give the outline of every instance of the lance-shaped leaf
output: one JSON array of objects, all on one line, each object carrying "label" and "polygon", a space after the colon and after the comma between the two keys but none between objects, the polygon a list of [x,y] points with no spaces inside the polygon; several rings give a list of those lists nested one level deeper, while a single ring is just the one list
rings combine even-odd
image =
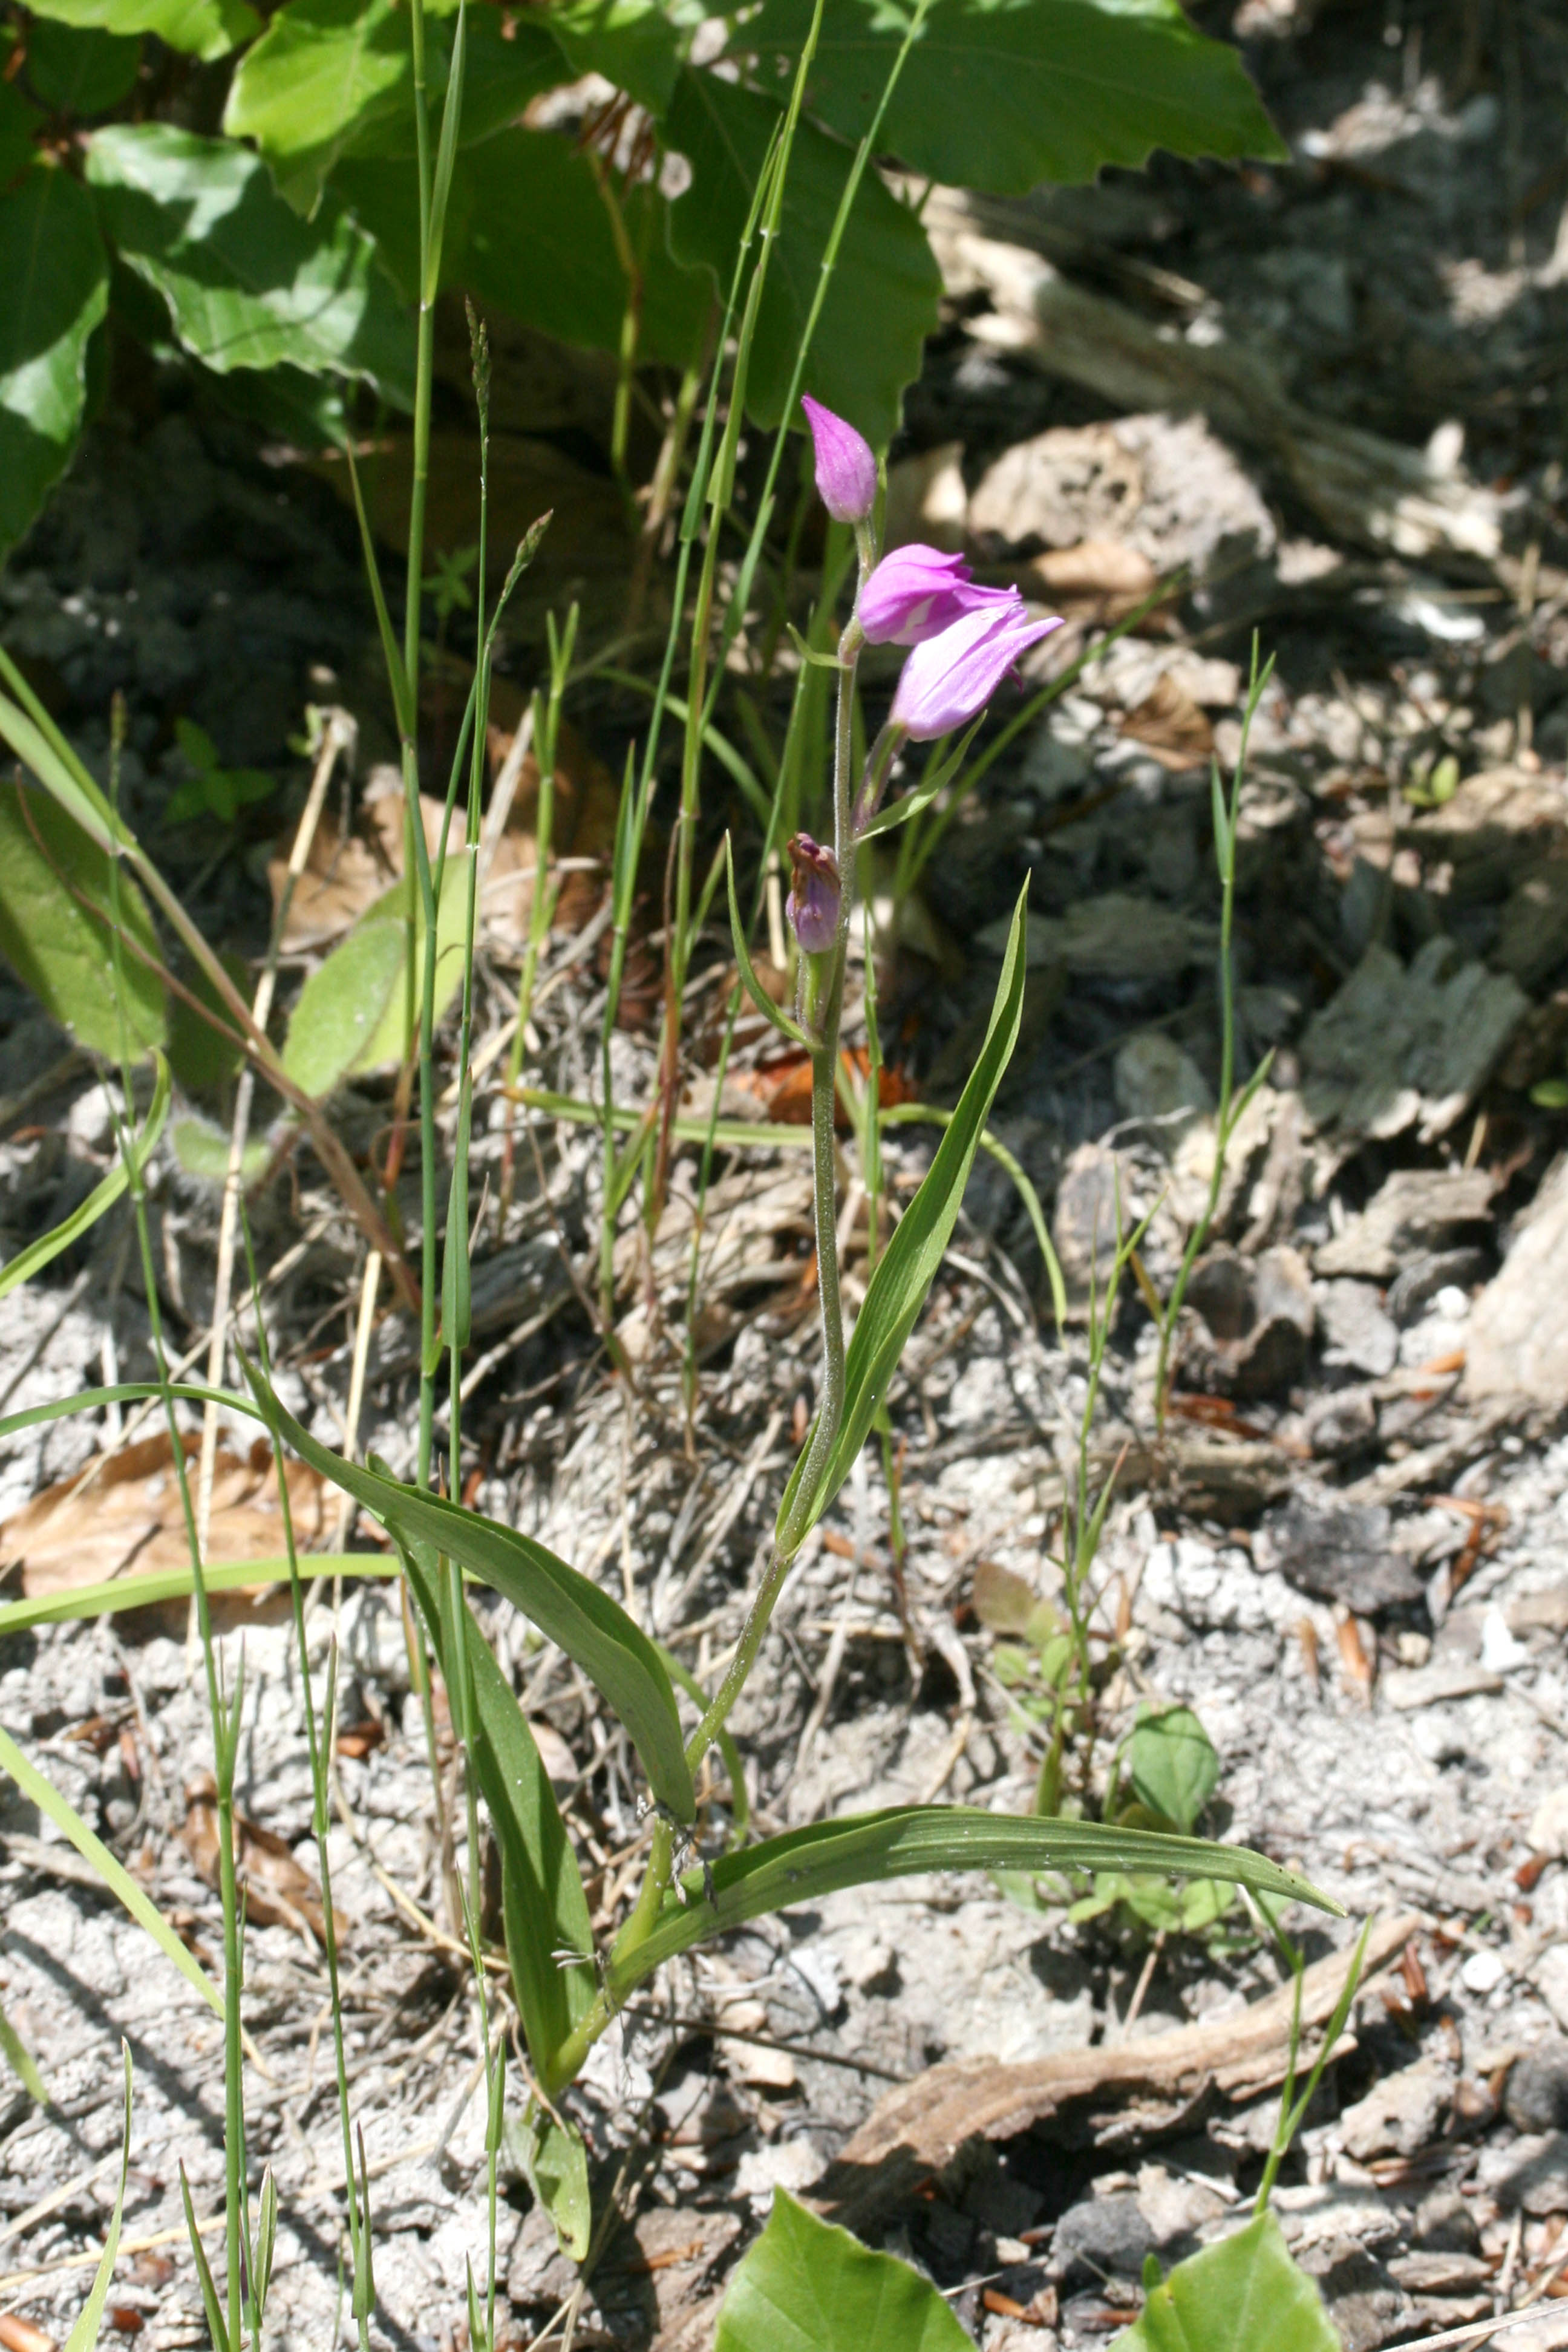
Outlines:
[{"label": "lance-shaped leaf", "polygon": [[[591,1921],[578,1868],[542,1758],[517,1699],[470,1613],[466,1633],[475,1706],[473,1764],[500,1849],[508,1955],[529,2050],[536,2074],[551,2080],[556,2053],[591,2003],[595,1988]],[[434,1555],[425,1544],[404,1546],[402,1558],[449,1688],[452,1681]],[[582,1955],[583,1966],[563,1964],[571,1952]]]},{"label": "lance-shaped leaf", "polygon": [[796,1544],[817,1520],[847,1477],[898,1367],[906,1341],[927,1297],[951,1235],[994,1097],[1016,1041],[1024,1003],[1026,886],[1017,901],[986,1037],[930,1169],[876,1267],[847,1351],[844,1407],[837,1436],[805,1516],[797,1516],[797,1489],[812,1449],[804,1447],[781,1504],[777,1526],[794,1525]]},{"label": "lance-shaped leaf", "polygon": [[24,535],[68,463],[79,432],[85,404],[87,345],[108,306],[108,268],[91,203],[74,176],[50,160],[29,164],[17,184],[0,196],[0,557]]},{"label": "lance-shaped leaf", "polygon": [[[125,1192],[132,1171],[123,1158],[66,1219],[21,1250],[0,1269],[0,1297],[29,1278],[91,1228]],[[155,1080],[153,1096],[143,1128],[131,1148],[131,1160],[137,1172],[144,1167],[161,1134],[169,1106],[171,1088],[169,1066],[161,1054],[155,1054]]]},{"label": "lance-shaped leaf", "polygon": [[[309,978],[292,1013],[282,1064],[288,1075],[315,1098],[322,1099],[350,1075],[404,1061],[413,1044],[422,995],[426,928],[423,901],[414,881],[405,876],[375,900]],[[438,1024],[458,990],[464,965],[468,871],[471,853],[465,850],[447,857],[437,908],[435,1018]],[[405,982],[410,893],[414,905],[415,972],[412,992]]]},{"label": "lance-shaped leaf", "polygon": [[[455,1561],[509,1599],[575,1661],[601,1692],[631,1737],[657,1799],[682,1823],[694,1819],[695,1799],[669,1679],[653,1644],[612,1597],[531,1538],[419,1488],[403,1485],[382,1471],[352,1464],[318,1443],[269,1393],[267,1413],[301,1457],[358,1500],[400,1544],[411,1549],[419,1544]],[[247,1377],[259,1396],[265,1390],[259,1375],[247,1364]]]},{"label": "lance-shaped leaf", "polygon": [[335,199],[327,195],[310,222],[302,221],[279,194],[262,160],[231,141],[205,139],[165,123],[111,125],[91,136],[87,169],[105,227],[123,262],[163,298],[181,345],[217,373],[289,364],[311,372],[365,377],[389,398],[412,404],[413,335],[370,239]]},{"label": "lance-shaped leaf", "polygon": [[[1139,169],[1157,145],[1182,155],[1285,157],[1286,153],[1232,46],[1200,34],[1173,0],[936,0],[893,93],[883,124],[883,144],[911,170],[952,185],[1021,194],[1043,181],[1083,184],[1109,163]],[[842,136],[858,140],[869,121],[910,13],[908,0],[835,0],[822,28],[807,87],[807,106]],[[811,0],[769,0],[759,14],[744,22],[734,46],[763,65],[780,53],[797,57],[811,16]]]},{"label": "lance-shaped leaf", "polygon": [[994,1814],[966,1807],[911,1806],[822,1822],[745,1847],[702,1870],[689,1872],[647,1938],[609,1966],[608,1985],[617,2001],[668,1958],[759,1916],[821,1898],[840,1888],[939,1870],[994,1870],[1028,1873],[1120,1870],[1215,1879],[1337,1913],[1339,1906],[1300,1877],[1248,1849],[1202,1840],[1070,1819]]},{"label": "lance-shaped leaf", "polygon": [[49,1013],[91,1051],[116,1058],[125,1045],[135,1055],[165,1037],[164,990],[148,961],[160,951],[142,892],[122,868],[116,880],[122,947],[116,971],[110,861],[105,850],[52,798],[17,783],[0,783],[0,953]]}]

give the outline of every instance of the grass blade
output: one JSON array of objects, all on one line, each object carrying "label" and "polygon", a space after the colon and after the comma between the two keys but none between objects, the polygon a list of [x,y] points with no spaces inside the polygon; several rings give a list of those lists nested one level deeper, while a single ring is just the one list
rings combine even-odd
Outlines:
[{"label": "grass blade", "polygon": [[129,2168],[132,2105],[132,2064],[129,2045],[121,2042],[124,2074],[124,2110],[121,2176],[103,2251],[89,2297],[68,2339],[65,2352],[94,2352],[119,2248]]}]

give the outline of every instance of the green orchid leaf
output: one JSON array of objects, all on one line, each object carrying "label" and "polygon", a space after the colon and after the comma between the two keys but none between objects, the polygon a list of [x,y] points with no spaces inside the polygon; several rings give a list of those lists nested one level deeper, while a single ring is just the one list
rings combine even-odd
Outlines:
[{"label": "green orchid leaf", "polygon": [[[795,1521],[796,1543],[820,1517],[846,1479],[895,1373],[950,1239],[993,1100],[1016,1044],[1022,1017],[1025,981],[1024,927],[1027,885],[1017,901],[987,1035],[930,1169],[876,1267],[847,1350],[844,1406],[837,1437],[821,1474],[806,1516]],[[812,1450],[804,1447],[780,1507],[777,1525],[782,1530],[795,1515],[797,1491]]]},{"label": "green orchid leaf", "polygon": [[[1184,156],[1287,158],[1289,152],[1271,125],[1234,47],[1199,33],[1174,0],[937,0],[895,88],[883,125],[883,145],[910,170],[946,184],[999,193],[1026,193],[1043,182],[1086,184],[1108,164],[1141,169],[1157,146]],[[908,0],[837,0],[824,24],[807,84],[808,108],[842,137],[857,141],[868,127],[910,13]],[[810,0],[765,0],[760,14],[746,20],[733,42],[771,89],[780,57],[798,58],[811,16]]]},{"label": "green orchid leaf", "polygon": [[523,2169],[534,2194],[553,2222],[561,2252],[575,2263],[584,2260],[590,2245],[592,2214],[585,2147],[580,2134],[568,2119],[552,2113],[532,2097],[520,2125],[508,2130],[509,2148]]},{"label": "green orchid leaf", "polygon": [[969,2352],[973,2341],[935,2287],[909,2263],[885,2252],[872,2252],[845,2230],[812,2215],[781,2189],[775,2189],[767,2227],[736,2269],[724,2295],[713,2352]]},{"label": "green orchid leaf", "polygon": [[102,848],[51,797],[19,784],[0,784],[0,953],[47,1012],[89,1050],[113,1059],[126,1045],[133,1055],[163,1043],[166,1029],[163,983],[147,960],[160,953],[145,901],[123,867],[117,878],[123,999],[120,994],[113,940],[110,860]]},{"label": "green orchid leaf", "polygon": [[[474,1767],[500,1849],[508,1955],[530,2054],[536,2074],[552,2077],[556,2053],[591,2004],[595,1987],[592,1926],[580,1874],[539,1749],[514,1695],[469,1611],[465,1635],[475,1703]],[[426,1544],[403,1546],[404,1564],[449,1689],[453,1684],[435,1558]],[[581,1954],[583,1966],[563,1965],[564,1954]]]},{"label": "green orchid leaf", "polygon": [[108,309],[109,271],[91,202],[77,180],[50,158],[28,164],[17,184],[0,195],[0,558],[23,537],[69,461],[85,414],[87,345]]},{"label": "green orchid leaf", "polygon": [[1340,2352],[1340,2344],[1314,2282],[1294,2263],[1274,2214],[1268,2210],[1256,2216],[1245,2228],[1177,2263],[1163,2282],[1152,2287],[1139,2322],[1114,2340],[1121,2352]]},{"label": "green orchid leaf", "polygon": [[616,1601],[534,1539],[419,1488],[405,1486],[378,1469],[353,1465],[317,1443],[265,1388],[259,1375],[247,1366],[247,1376],[258,1394],[268,1394],[267,1415],[302,1458],[354,1497],[409,1551],[422,1544],[452,1560],[508,1598],[547,1636],[568,1653],[600,1690],[631,1737],[657,1799],[682,1823],[694,1819],[695,1801],[670,1682],[655,1647]]},{"label": "green orchid leaf", "polygon": [[388,398],[412,404],[413,335],[370,239],[335,199],[325,196],[310,223],[300,219],[278,193],[262,161],[232,141],[205,139],[165,123],[111,125],[91,135],[87,167],[103,225],[122,262],[163,299],[182,347],[217,373],[288,364],[310,372],[367,379]]},{"label": "green orchid leaf", "polygon": [[911,1806],[826,1822],[757,1843],[685,1876],[679,1895],[671,1892],[649,1936],[609,1968],[608,1982],[616,2000],[672,1955],[764,1914],[817,1900],[837,1889],[938,1870],[1090,1873],[1099,1870],[1219,1879],[1337,1913],[1339,1906],[1299,1877],[1252,1851],[1218,1843],[1070,1819],[994,1814],[963,1807]]},{"label": "green orchid leaf", "polygon": [[[903,389],[919,375],[924,339],[937,325],[941,275],[915,214],[896,201],[874,171],[867,173],[858,192],[812,345],[803,388],[853,422],[876,447],[885,446],[898,423]],[[716,286],[727,286],[757,182],[781,115],[774,100],[706,72],[682,68],[666,120],[668,142],[691,164],[692,186],[670,206],[670,246],[679,261],[707,266]],[[853,160],[852,152],[807,120],[801,121],[792,150],[783,219],[760,309],[747,381],[747,411],[763,426],[779,425],[805,323],[817,289],[821,259]]]}]

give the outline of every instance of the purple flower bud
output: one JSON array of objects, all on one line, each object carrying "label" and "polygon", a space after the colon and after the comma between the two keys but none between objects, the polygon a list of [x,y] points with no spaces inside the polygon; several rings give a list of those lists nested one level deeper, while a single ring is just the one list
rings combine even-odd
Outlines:
[{"label": "purple flower bud", "polygon": [[847,524],[863,524],[872,514],[878,489],[877,463],[869,445],[850,425],[809,395],[801,398],[813,437],[816,488],[831,518]]},{"label": "purple flower bud", "polygon": [[792,887],[786,901],[786,913],[803,950],[811,954],[824,953],[835,945],[840,911],[841,889],[839,871],[833,855],[803,832],[792,837],[786,847],[793,869]]},{"label": "purple flower bud", "polygon": [[876,567],[861,591],[856,612],[868,644],[896,643],[912,646],[935,636],[966,614],[984,611],[994,614],[1022,610],[1017,588],[989,588],[974,584],[963,557],[913,543],[891,551]]},{"label": "purple flower bud", "polygon": [[1002,613],[984,609],[967,614],[952,624],[941,635],[918,644],[906,661],[894,695],[889,724],[914,740],[932,740],[967,724],[982,711],[1005,675],[1029,647],[1063,625],[1059,617],[1031,621],[1020,597],[1010,610]]}]

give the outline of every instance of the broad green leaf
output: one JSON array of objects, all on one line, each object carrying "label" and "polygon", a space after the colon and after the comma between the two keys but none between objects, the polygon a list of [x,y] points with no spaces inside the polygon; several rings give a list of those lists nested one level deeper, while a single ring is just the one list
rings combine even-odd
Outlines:
[{"label": "broad green leaf", "polygon": [[1182,1705],[1154,1710],[1144,1705],[1122,1749],[1121,1768],[1141,1802],[1189,1835],[1219,1783],[1220,1760],[1195,1713]]},{"label": "broad green leaf", "polygon": [[575,75],[598,72],[657,116],[662,116],[672,98],[680,59],[679,34],[667,0],[555,0],[545,15],[549,27]]},{"label": "broad green leaf", "polygon": [[124,37],[152,33],[171,47],[209,61],[222,57],[259,30],[260,18],[246,0],[37,0],[32,12],[77,27],[100,27]]},{"label": "broad green leaf", "polygon": [[0,783],[0,953],[50,1014],[91,1051],[116,1058],[126,1043],[133,1055],[163,1042],[165,1024],[163,984],[144,959],[159,950],[142,893],[123,869],[117,881],[123,946],[120,960],[124,983],[123,1007],[117,1006],[117,979],[112,939],[110,862],[106,855],[51,798],[24,786]]},{"label": "broad green leaf", "polygon": [[[453,1560],[509,1599],[577,1663],[604,1696],[633,1740],[656,1797],[683,1823],[694,1819],[695,1801],[669,1679],[653,1644],[614,1599],[533,1539],[426,1491],[401,1484],[380,1470],[351,1464],[321,1445],[271,1397],[268,1413],[302,1458],[356,1498],[406,1549],[424,1545]],[[254,1387],[259,1377],[247,1368]]]},{"label": "broad green leaf", "polygon": [[0,557],[24,535],[70,458],[85,411],[87,343],[107,310],[109,273],[90,200],[73,175],[48,158],[26,168],[18,184],[0,195]]},{"label": "broad green leaf", "polygon": [[[31,1597],[0,1606],[0,1639],[46,1622],[79,1622],[189,1598],[195,1580],[188,1566],[121,1577],[94,1584]],[[288,1583],[291,1575],[286,1556],[206,1563],[203,1580],[210,1594]],[[392,1560],[374,1554],[324,1552],[309,1554],[312,1574],[384,1580],[397,1574]],[[72,1411],[92,1410],[88,1397],[80,1396],[66,1401]],[[138,1392],[142,1397],[162,1393],[143,1383]]]},{"label": "broad green leaf", "polygon": [[50,108],[78,118],[108,110],[124,100],[135,85],[141,53],[140,37],[125,37],[98,28],[80,28],[42,18],[28,29],[26,72],[32,89]]},{"label": "broad green leaf", "polygon": [[[417,1034],[426,930],[418,890],[405,877],[374,903],[307,982],[291,1016],[282,1063],[287,1074],[315,1098],[324,1097],[350,1075],[403,1062]],[[435,1018],[439,1023],[461,982],[465,946],[468,866],[471,853],[465,850],[448,856],[437,910]],[[412,992],[406,981],[407,914],[412,888],[415,915],[415,971]]]},{"label": "broad green leaf", "polygon": [[0,2053],[35,2102],[40,2105],[48,2105],[48,2094],[35,2060],[2,2010],[0,2010]]},{"label": "broad green leaf", "polygon": [[[885,446],[898,423],[902,391],[920,373],[924,338],[937,326],[941,275],[915,214],[894,199],[874,171],[863,179],[812,344],[803,388],[853,422],[875,446]],[[727,285],[752,193],[781,111],[773,100],[704,71],[682,68],[666,121],[667,141],[690,163],[693,184],[670,208],[670,244],[678,260],[710,268],[717,284]],[[801,121],[792,152],[781,232],[770,264],[747,380],[747,410],[763,426],[779,425],[805,322],[816,290],[822,256],[852,163],[852,152],[809,121]]]},{"label": "broad green leaf", "polygon": [[[912,171],[952,184],[1022,194],[1041,182],[1088,183],[1108,163],[1139,169],[1157,146],[1183,155],[1287,157],[1234,47],[1198,33],[1174,0],[938,0],[903,68],[883,124],[883,145]],[[806,89],[809,109],[845,138],[859,139],[871,118],[910,11],[907,0],[835,0],[823,26]],[[770,88],[779,54],[798,58],[811,14],[809,0],[767,0],[760,15],[745,22],[734,47],[755,59]]]},{"label": "broad green leaf", "polygon": [[4,78],[5,49],[0,46],[0,189],[7,188],[33,158],[36,135],[46,127],[46,118],[27,97],[17,82]]},{"label": "broad green leaf", "polygon": [[384,395],[406,404],[412,401],[413,336],[370,240],[338,203],[328,196],[308,224],[278,194],[261,160],[231,141],[204,139],[164,123],[111,125],[90,136],[87,173],[119,257],[165,299],[181,345],[216,372],[289,364],[308,371],[369,378]]},{"label": "broad green leaf", "polygon": [[578,2130],[565,2117],[558,2121],[538,2101],[531,2098],[512,2143],[535,2196],[554,2223],[560,2251],[570,2260],[581,2263],[589,2251],[592,2216],[585,2147]]},{"label": "broad green leaf", "polygon": [[[467,1650],[472,1672],[477,1724],[472,1760],[500,1845],[508,1954],[531,2062],[537,2075],[552,2079],[556,2053],[591,2004],[595,1988],[592,1926],[578,1867],[538,1748],[517,1700],[470,1612]],[[435,1556],[422,1542],[403,1548],[404,1563],[447,1681],[451,1685]],[[584,1966],[562,1965],[561,1954],[581,1953]]]},{"label": "broad green leaf", "polygon": [[[334,163],[342,154],[411,156],[415,146],[412,68],[407,8],[396,0],[288,0],[238,65],[225,111],[224,128],[231,137],[254,139],[284,195],[304,212],[312,208]],[[498,7],[476,5],[468,16],[461,142],[466,145],[491,135],[519,117],[531,99],[566,78],[563,54],[534,16],[504,16]],[[452,28],[437,20],[426,28],[427,104],[438,121],[450,60]]]},{"label": "broad green leaf", "polygon": [[607,1981],[617,2000],[665,1959],[759,1916],[823,1897],[844,1887],[945,1869],[1041,1872],[1140,1871],[1221,1879],[1337,1913],[1339,1906],[1299,1877],[1246,1848],[1072,1819],[994,1814],[969,1808],[913,1806],[826,1822],[761,1842],[719,1860],[710,1866],[710,1893],[701,1870],[688,1873],[678,1894],[670,1893],[648,1937],[619,1958],[612,1955]]},{"label": "broad green leaf", "polygon": [[132,2063],[129,2044],[122,2040],[124,2086],[121,2176],[104,2245],[89,2296],[68,2338],[65,2352],[95,2352],[106,2302],[118,2255],[129,2167],[132,2111]]},{"label": "broad green leaf", "polygon": [[[93,1226],[125,1192],[130,1181],[131,1169],[122,1158],[79,1206],[58,1225],[26,1246],[0,1268],[0,1297],[30,1278]],[[155,1080],[153,1096],[143,1128],[131,1148],[131,1161],[137,1171],[144,1167],[162,1132],[169,1106],[171,1087],[169,1066],[162,1054],[154,1052]]]},{"label": "broad green leaf", "polygon": [[[848,1475],[893,1376],[946,1249],[994,1095],[1015,1046],[1022,1016],[1026,972],[1023,941],[1027,884],[1017,901],[986,1037],[931,1167],[876,1267],[847,1350],[844,1402],[840,1429],[796,1540],[816,1523]],[[809,1444],[802,1452],[780,1507],[778,1525],[783,1528],[795,1506],[797,1487],[810,1456]]]},{"label": "broad green leaf", "polygon": [[1239,2231],[1178,2263],[1163,2284],[1153,2288],[1137,2324],[1114,2340],[1121,2352],[1340,2352],[1339,2339],[1329,2320],[1317,2286],[1294,2263],[1274,2214],[1265,2210]]},{"label": "broad green leaf", "polygon": [[969,2352],[973,2341],[933,2285],[910,2264],[886,2252],[872,2252],[842,2228],[816,2218],[781,2189],[775,2189],[767,2227],[737,2268],[724,2294],[713,2352]]},{"label": "broad green leaf", "polygon": [[[222,1129],[189,1118],[175,1121],[170,1131],[170,1144],[176,1162],[186,1174],[221,1188],[227,1181],[230,1139]],[[241,1181],[248,1187],[265,1172],[272,1153],[262,1139],[251,1139],[244,1147],[240,1168]]]},{"label": "broad green leaf", "polygon": [[[449,222],[448,282],[466,286],[482,307],[503,311],[573,344],[614,351],[619,347],[629,294],[606,206],[588,160],[554,131],[511,130],[468,152],[460,161],[452,205],[468,225],[462,236]],[[644,257],[639,349],[645,356],[685,366],[696,353],[713,299],[708,273],[679,266],[667,247],[667,207],[657,191],[640,184],[624,192],[623,215],[633,249]]]},{"label": "broad green leaf", "polygon": [[104,1886],[152,1936],[168,1958],[221,2019],[224,2013],[223,1995],[141,1886],[4,1729],[0,1727],[0,1766],[95,1871]]}]

